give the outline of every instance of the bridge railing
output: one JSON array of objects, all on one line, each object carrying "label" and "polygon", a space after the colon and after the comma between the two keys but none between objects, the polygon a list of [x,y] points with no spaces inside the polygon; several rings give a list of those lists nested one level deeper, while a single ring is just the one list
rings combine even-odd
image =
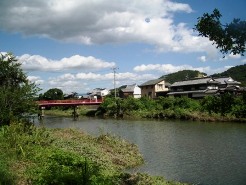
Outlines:
[{"label": "bridge railing", "polygon": [[79,99],[77,100],[41,100],[36,102],[39,104],[57,104],[61,103],[62,104],[66,103],[69,104],[84,103],[101,103],[102,101],[102,99]]}]

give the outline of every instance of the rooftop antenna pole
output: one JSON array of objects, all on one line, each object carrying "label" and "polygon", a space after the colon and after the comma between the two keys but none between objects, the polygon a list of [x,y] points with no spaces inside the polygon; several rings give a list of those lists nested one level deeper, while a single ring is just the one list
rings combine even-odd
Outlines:
[{"label": "rooftop antenna pole", "polygon": [[114,90],[115,100],[116,98],[116,70],[119,68],[116,67],[112,68],[112,69],[114,73]]}]

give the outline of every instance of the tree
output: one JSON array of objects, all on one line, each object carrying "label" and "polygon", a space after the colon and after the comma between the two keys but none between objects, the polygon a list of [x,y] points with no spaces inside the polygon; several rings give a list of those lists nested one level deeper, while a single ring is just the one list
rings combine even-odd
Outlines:
[{"label": "tree", "polygon": [[234,19],[231,23],[223,25],[220,21],[221,15],[218,9],[214,9],[213,13],[212,14],[204,13],[202,17],[198,17],[198,23],[196,24],[194,29],[198,31],[200,36],[206,37],[210,40],[214,42],[213,44],[216,44],[216,47],[220,49],[221,53],[226,54],[229,52],[235,55],[240,53],[243,57],[245,51],[246,37],[246,21],[242,21],[239,19]]},{"label": "tree", "polygon": [[0,54],[0,111],[0,126],[7,124],[10,124],[13,120],[18,119],[24,115],[24,113],[29,113],[33,110],[35,105],[34,100],[35,96],[36,96],[39,89],[35,84],[28,81],[27,77],[20,67],[21,65],[17,60],[10,52],[6,54]]},{"label": "tree", "polygon": [[43,99],[48,100],[60,100],[64,99],[63,91],[57,88],[53,88],[51,89],[50,89],[43,94]]}]

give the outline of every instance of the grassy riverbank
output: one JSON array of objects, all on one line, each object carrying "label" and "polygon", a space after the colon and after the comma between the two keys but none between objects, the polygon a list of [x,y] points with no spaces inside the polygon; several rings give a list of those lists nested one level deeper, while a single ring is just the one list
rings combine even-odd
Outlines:
[{"label": "grassy riverbank", "polygon": [[134,167],[143,164],[143,159],[136,146],[118,137],[112,136],[107,134],[103,134],[98,137],[93,137],[82,132],[69,129],[55,129],[37,128],[31,125],[24,125],[19,123],[6,126],[0,128],[0,185],[29,184],[88,184],[123,185],[146,184],[174,185],[182,183],[169,182],[160,177],[152,177],[146,174],[129,174],[124,172],[125,169]]}]

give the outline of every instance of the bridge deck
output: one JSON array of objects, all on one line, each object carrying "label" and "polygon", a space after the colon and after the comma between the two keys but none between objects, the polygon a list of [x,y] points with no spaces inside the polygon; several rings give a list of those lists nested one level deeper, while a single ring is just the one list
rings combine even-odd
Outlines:
[{"label": "bridge deck", "polygon": [[93,100],[87,99],[84,99],[80,100],[45,100],[37,101],[37,103],[39,106],[40,107],[45,107],[62,106],[71,106],[88,105],[99,105],[103,102],[102,101],[101,99]]}]

